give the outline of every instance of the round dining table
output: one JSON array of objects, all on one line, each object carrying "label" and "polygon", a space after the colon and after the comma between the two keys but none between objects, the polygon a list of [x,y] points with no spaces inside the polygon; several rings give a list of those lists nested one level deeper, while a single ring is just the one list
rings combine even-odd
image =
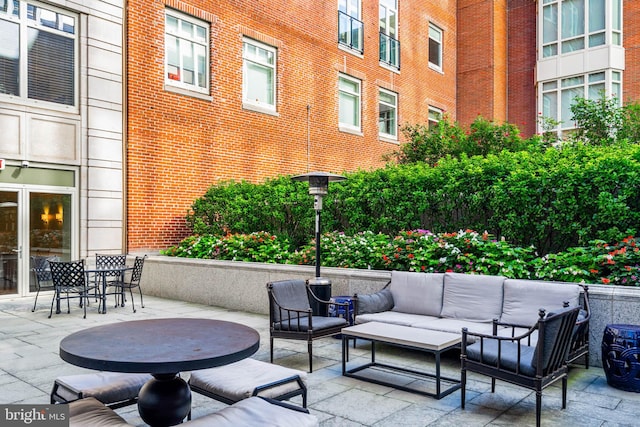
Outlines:
[{"label": "round dining table", "polygon": [[67,362],[77,366],[95,370],[130,373],[149,373],[154,377],[141,388],[138,399],[138,408],[141,418],[151,426],[169,426],[181,423],[191,409],[191,392],[188,385],[178,374],[182,371],[189,371],[225,365],[249,357],[258,350],[260,338],[256,330],[244,325],[227,321],[197,318],[161,318],[156,319],[119,322],[85,329],[74,333],[61,340],[59,352],[60,357]]}]

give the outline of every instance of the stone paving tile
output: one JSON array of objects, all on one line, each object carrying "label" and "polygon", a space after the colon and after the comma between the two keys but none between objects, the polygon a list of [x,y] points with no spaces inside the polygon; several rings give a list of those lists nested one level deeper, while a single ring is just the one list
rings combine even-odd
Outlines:
[{"label": "stone paving tile", "polygon": [[411,405],[406,402],[358,389],[351,389],[321,401],[310,406],[314,409],[354,421],[367,425],[371,425],[406,407]]},{"label": "stone paving tile", "polygon": [[[318,419],[321,426],[357,427],[362,426],[449,426],[453,427],[535,425],[535,394],[526,389],[499,382],[495,393],[490,393],[490,378],[472,373],[468,375],[466,409],[461,411],[459,390],[440,400],[342,376],[340,339],[327,338],[314,341],[314,372],[308,375],[309,409]],[[0,403],[48,403],[52,382],[58,375],[92,372],[69,364],[58,358],[59,341],[71,332],[102,324],[138,319],[177,317],[205,317],[238,322],[255,328],[261,335],[261,346],[253,358],[269,361],[269,339],[268,320],[266,316],[184,302],[145,297],[145,308],[138,307],[137,313],[133,313],[129,306],[116,308],[110,306],[106,315],[98,314],[94,303],[89,307],[86,320],[82,318],[82,310],[74,305],[70,314],[64,312],[47,319],[50,296],[44,296],[35,313],[31,312],[33,298],[0,299],[0,398]],[[558,383],[543,391],[542,426],[592,426],[611,427],[640,425],[637,414],[640,393],[625,392],[609,386],[601,368],[593,367],[587,370],[578,365],[570,371],[567,409],[561,410],[561,389]],[[377,345],[377,360],[422,371],[433,372],[434,355],[384,345]],[[275,364],[308,371],[307,343],[303,341],[275,339],[274,350]],[[194,393],[192,409],[194,418],[219,410],[226,405]],[[349,352],[352,364],[370,361],[371,344],[359,339],[355,349],[350,342]],[[442,375],[459,377],[459,354],[454,351],[443,354]],[[145,427],[134,405],[117,410],[131,425]],[[292,403],[302,404],[298,396]],[[185,379],[190,373],[183,373]]]}]

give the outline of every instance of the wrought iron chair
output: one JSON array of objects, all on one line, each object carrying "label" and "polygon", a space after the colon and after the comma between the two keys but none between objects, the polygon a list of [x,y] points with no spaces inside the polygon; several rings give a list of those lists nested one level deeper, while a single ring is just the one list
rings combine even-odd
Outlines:
[{"label": "wrought iron chair", "polygon": [[273,364],[273,348],[274,338],[278,338],[298,340],[306,340],[308,344],[309,372],[313,372],[312,367],[312,344],[313,340],[339,334],[342,328],[348,326],[347,319],[338,317],[315,316],[311,307],[310,300],[321,304],[332,304],[343,307],[344,312],[348,311],[348,303],[340,303],[327,301],[319,299],[304,280],[283,280],[267,283],[270,309],[270,360]]},{"label": "wrought iron chair", "polygon": [[[116,307],[118,304],[118,296],[121,295],[124,302],[124,294],[123,290],[119,285],[124,282],[123,276],[125,272],[119,271],[110,271],[94,275],[94,281],[97,290],[99,290],[98,280],[105,280],[106,284],[105,289],[110,286],[119,288],[116,291],[112,292],[115,296],[116,300]],[[100,254],[96,253],[95,258],[96,268],[103,268],[107,269],[113,267],[120,267],[126,265],[126,254]],[[101,297],[106,298],[106,294]],[[99,276],[104,275],[105,277]]]},{"label": "wrought iron chair", "polygon": [[[144,307],[142,290],[140,284],[144,263],[147,255],[141,256],[136,256],[132,270],[128,282],[127,280],[117,281],[113,281],[112,285],[121,290],[116,293],[116,299],[120,294],[122,298],[121,306],[125,306],[125,289],[129,289],[133,311],[136,312],[132,289],[137,287],[140,294],[141,303],[142,309]],[[116,300],[116,307],[118,304]]]},{"label": "wrought iron chair", "polygon": [[[495,393],[495,383],[498,379],[533,390],[536,394],[536,425],[540,427],[542,390],[558,380],[562,380],[562,409],[566,408],[568,365],[567,359],[580,307],[562,309],[559,313],[545,315],[544,309],[540,310],[538,322],[528,332],[516,337],[502,337],[468,332],[467,328],[462,328],[461,365],[461,408],[465,409],[465,398],[467,371],[474,372],[491,377],[491,391]],[[536,346],[528,346],[531,335],[537,330],[538,334]]]},{"label": "wrought iron chair", "polygon": [[61,259],[57,256],[31,256],[31,269],[36,287],[36,295],[32,312],[35,312],[37,301],[40,291],[54,290],[55,288],[52,281],[50,268],[49,265],[49,261],[58,261]]},{"label": "wrought iron chair", "polygon": [[52,315],[54,302],[59,313],[60,303],[60,299],[67,299],[68,313],[70,313],[70,305],[69,300],[75,298],[80,299],[80,306],[83,307],[84,313],[83,318],[86,318],[86,308],[89,302],[89,292],[96,289],[95,285],[89,286],[86,277],[84,260],[77,261],[49,261],[52,280],[55,290],[51,305],[49,319]]}]

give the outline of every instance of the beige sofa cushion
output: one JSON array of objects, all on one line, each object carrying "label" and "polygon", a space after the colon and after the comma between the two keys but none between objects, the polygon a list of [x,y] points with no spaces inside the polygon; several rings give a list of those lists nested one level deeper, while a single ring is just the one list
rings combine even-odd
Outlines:
[{"label": "beige sofa cushion", "polygon": [[420,273],[414,272],[392,271],[390,288],[393,298],[394,306],[392,310],[396,312],[435,316],[439,316],[442,308],[443,282],[443,278],[444,274],[438,273]]},{"label": "beige sofa cushion", "polygon": [[503,297],[503,285],[505,278],[501,276],[479,275],[456,273],[446,273],[444,277],[443,305],[441,315],[443,317],[482,322],[490,322],[494,319],[499,319],[502,313]]},{"label": "beige sofa cushion", "polygon": [[579,285],[575,284],[529,280],[507,279],[504,284],[504,301],[500,322],[526,326],[532,326],[537,322],[539,309],[543,308],[548,312],[556,311],[562,308],[564,301],[568,301],[571,307],[578,306],[581,289]]},{"label": "beige sofa cushion", "polygon": [[365,314],[356,316],[356,324],[360,324],[373,321],[377,322],[393,324],[405,326],[412,326],[414,323],[424,321],[428,319],[438,319],[434,316],[430,316],[397,312],[393,311],[385,311],[385,312]]}]

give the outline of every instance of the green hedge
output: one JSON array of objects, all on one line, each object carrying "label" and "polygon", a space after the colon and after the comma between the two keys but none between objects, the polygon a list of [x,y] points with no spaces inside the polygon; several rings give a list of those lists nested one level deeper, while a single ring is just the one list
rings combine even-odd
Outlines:
[{"label": "green hedge", "polygon": [[[322,231],[338,231],[352,235],[365,231],[395,235],[403,230],[426,229],[439,233],[462,229],[485,230],[499,240],[503,238],[515,245],[523,247],[534,246],[540,255],[562,251],[595,240],[618,241],[627,236],[636,234],[640,220],[640,147],[636,145],[608,147],[588,147],[578,145],[561,149],[549,149],[541,153],[520,152],[469,158],[463,155],[459,159],[445,158],[432,167],[424,163],[390,166],[372,171],[361,171],[345,174],[348,180],[330,184],[329,195],[325,197],[322,218]],[[305,244],[314,234],[313,202],[305,182],[293,182],[288,175],[259,184],[227,182],[211,187],[203,197],[195,201],[187,219],[195,234],[213,234],[265,232],[286,238],[296,248]]]}]

